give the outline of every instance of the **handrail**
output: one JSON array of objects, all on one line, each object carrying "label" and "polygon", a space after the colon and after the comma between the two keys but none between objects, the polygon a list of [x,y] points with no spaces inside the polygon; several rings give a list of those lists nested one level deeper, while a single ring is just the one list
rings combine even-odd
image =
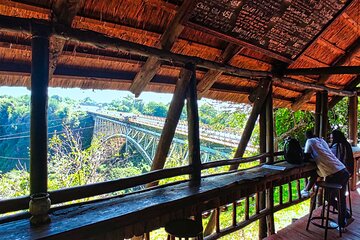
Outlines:
[{"label": "handrail", "polygon": [[[56,204],[80,199],[113,192],[122,190],[156,181],[167,178],[188,174],[192,173],[192,166],[186,166],[174,168],[157,170],[137,176],[125,178],[118,179],[116,180],[97,183],[74,187],[52,191],[49,191],[50,196],[52,204]],[[30,199],[28,195],[21,197],[10,199],[0,201],[0,213],[4,213],[12,211],[23,210],[28,208],[29,201]]]},{"label": "handrail", "polygon": [[255,161],[260,159],[262,158],[269,157],[272,155],[269,153],[264,153],[262,154],[246,158],[236,158],[228,160],[220,160],[212,162],[202,164],[201,167],[202,170],[211,168],[229,165],[237,164],[242,163],[246,163]]},{"label": "handrail", "polygon": [[[95,196],[118,191],[164,179],[192,173],[193,169],[191,165],[187,166],[165,169],[155,170],[141,175],[109,181],[74,187],[52,191],[49,191],[52,204],[56,204]],[[27,209],[30,200],[29,195],[15,198],[3,200],[0,201],[0,214],[15,211]],[[239,163],[246,163],[258,160],[259,159],[271,156],[270,152],[246,158],[236,158],[228,160],[220,160],[215,162],[205,163],[200,166],[202,170],[211,168]],[[284,154],[281,152],[277,152],[272,155],[277,156]]]}]

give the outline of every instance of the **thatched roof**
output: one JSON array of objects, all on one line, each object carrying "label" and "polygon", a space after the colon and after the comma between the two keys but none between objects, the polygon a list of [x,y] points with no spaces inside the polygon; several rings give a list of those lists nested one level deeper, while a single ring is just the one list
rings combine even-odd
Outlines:
[{"label": "thatched roof", "polygon": [[[360,60],[360,1],[326,0],[309,1],[301,0],[286,1],[214,0],[189,1],[185,0],[60,0],[0,0],[0,15],[16,17],[41,19],[49,22],[69,25],[73,28],[91,30],[112,37],[170,51],[174,53],[190,56],[226,64],[243,69],[270,71],[280,69],[282,73],[288,69],[328,67],[335,66],[360,66]],[[181,67],[178,63],[163,61],[118,50],[101,48],[73,40],[64,41],[51,36],[51,62],[56,68],[50,81],[50,86],[69,87],[77,87],[89,89],[107,89],[130,90],[138,93],[142,91],[173,92]],[[25,32],[1,31],[0,32],[0,86],[29,86],[31,54],[31,35]],[[248,96],[258,84],[259,77],[240,77],[218,71],[197,68],[198,93],[203,97],[234,102],[249,102]],[[314,109],[315,97],[313,91],[305,87],[287,83],[286,80],[274,82],[274,106],[306,109]],[[292,76],[292,78],[305,82],[323,85],[337,90],[353,88],[359,79],[356,74],[320,75]],[[133,82],[145,79],[152,80],[143,88],[135,88]],[[334,97],[330,92],[329,101]],[[150,71],[154,71],[153,78]]]}]

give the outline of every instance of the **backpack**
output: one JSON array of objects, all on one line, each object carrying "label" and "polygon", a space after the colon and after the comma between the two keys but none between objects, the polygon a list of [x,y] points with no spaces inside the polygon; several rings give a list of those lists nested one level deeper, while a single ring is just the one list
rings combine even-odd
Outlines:
[{"label": "backpack", "polygon": [[292,164],[302,164],[304,160],[304,154],[302,149],[298,140],[294,138],[289,137],[285,140],[284,151],[284,157],[286,161]]}]

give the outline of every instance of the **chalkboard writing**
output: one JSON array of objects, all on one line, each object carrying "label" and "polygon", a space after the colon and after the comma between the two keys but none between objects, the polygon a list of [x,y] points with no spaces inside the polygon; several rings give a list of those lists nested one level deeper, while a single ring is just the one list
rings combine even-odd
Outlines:
[{"label": "chalkboard writing", "polygon": [[345,4],[338,0],[199,0],[191,13],[188,22],[211,30],[214,32],[243,41],[264,49],[269,50],[289,59],[293,59],[297,57],[311,40],[325,27],[344,6]]}]

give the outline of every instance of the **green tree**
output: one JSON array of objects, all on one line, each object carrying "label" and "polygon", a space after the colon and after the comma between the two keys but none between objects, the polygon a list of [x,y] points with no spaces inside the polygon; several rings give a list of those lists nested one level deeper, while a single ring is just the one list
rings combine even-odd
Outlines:
[{"label": "green tree", "polygon": [[165,117],[167,116],[168,106],[162,103],[158,103],[152,101],[145,105],[144,110],[144,114],[159,117]]}]

